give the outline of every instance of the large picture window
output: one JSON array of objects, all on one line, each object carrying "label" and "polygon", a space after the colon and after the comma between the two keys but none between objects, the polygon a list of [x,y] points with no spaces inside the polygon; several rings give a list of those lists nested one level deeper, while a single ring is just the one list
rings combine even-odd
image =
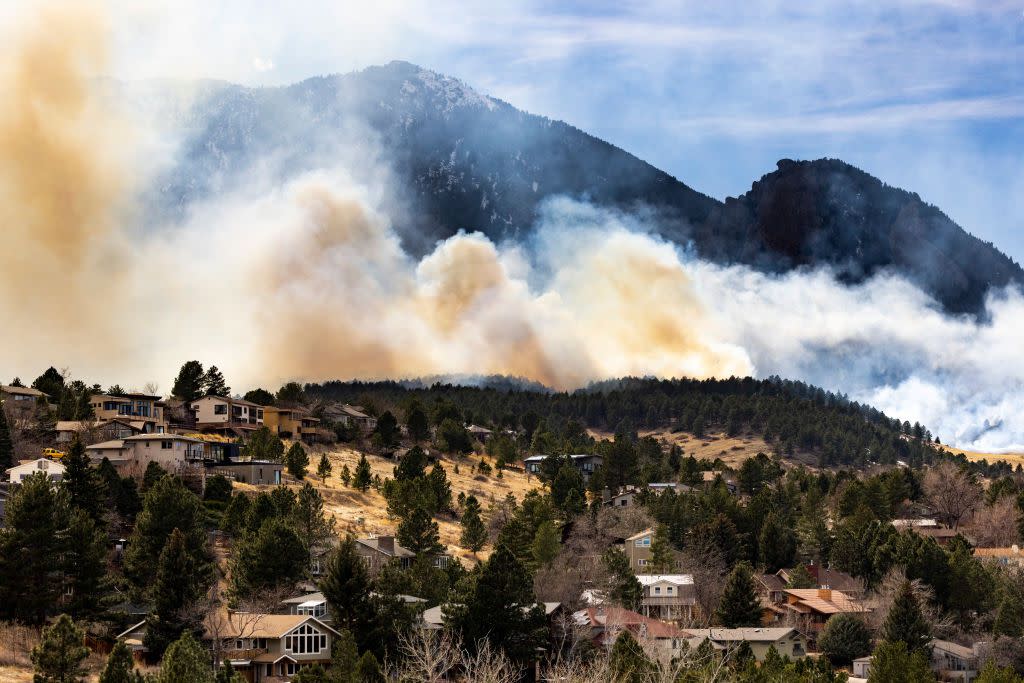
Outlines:
[{"label": "large picture window", "polygon": [[285,649],[290,652],[296,654],[319,654],[327,649],[327,636],[309,624],[304,624],[285,637]]}]

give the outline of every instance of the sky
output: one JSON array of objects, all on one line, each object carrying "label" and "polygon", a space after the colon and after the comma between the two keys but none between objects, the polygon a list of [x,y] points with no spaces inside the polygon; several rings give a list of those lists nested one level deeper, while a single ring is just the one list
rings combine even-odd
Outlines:
[{"label": "sky", "polygon": [[[399,58],[450,75],[527,111],[565,121],[631,152],[717,199],[741,194],[781,158],[839,157],[942,208],[963,227],[1024,262],[1024,27],[1024,0],[891,0],[887,2],[724,0],[713,2],[497,2],[292,0],[289,4],[259,0],[94,0],[107,8],[115,43],[111,75],[121,78],[210,77],[251,85],[277,86],[317,75],[353,71]],[[31,6],[19,0],[0,5],[0,19]]]}]

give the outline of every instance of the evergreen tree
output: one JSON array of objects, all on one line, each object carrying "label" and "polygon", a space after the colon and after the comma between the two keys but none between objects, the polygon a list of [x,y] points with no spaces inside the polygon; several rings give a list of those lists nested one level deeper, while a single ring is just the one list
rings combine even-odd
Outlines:
[{"label": "evergreen tree", "polygon": [[205,587],[211,578],[212,560],[209,552],[205,524],[206,513],[199,498],[185,487],[178,477],[164,476],[147,492],[124,556],[125,573],[138,589],[144,591],[151,587],[156,577],[160,555],[173,530],[178,529],[184,535],[189,556],[195,562],[194,569]]},{"label": "evergreen tree", "polygon": [[439,463],[435,463],[428,476],[428,480],[434,500],[433,510],[436,512],[446,512],[451,510],[452,506],[451,486],[447,478],[445,470]]},{"label": "evergreen tree", "polygon": [[249,496],[239,493],[232,496],[231,500],[222,516],[221,525],[222,530],[234,536],[238,535],[246,528],[250,509],[250,501]]},{"label": "evergreen tree", "polygon": [[334,627],[338,630],[346,629],[354,636],[362,649],[372,649],[380,646],[383,639],[377,628],[378,621],[377,604],[370,596],[372,586],[365,563],[356,551],[354,537],[348,536],[343,540],[329,557],[320,588],[328,604]]},{"label": "evergreen tree", "polygon": [[922,613],[919,602],[914,592],[913,585],[909,580],[905,580],[900,586],[882,628],[881,639],[891,643],[903,642],[907,652],[911,654],[928,651],[931,638],[931,627]]},{"label": "evergreen tree", "polygon": [[260,460],[272,462],[281,462],[285,452],[283,441],[265,425],[256,429],[248,438],[244,447],[244,453],[254,460]]},{"label": "evergreen tree", "polygon": [[421,408],[417,405],[408,412],[406,421],[409,437],[415,442],[420,442],[425,441],[430,438],[430,430],[426,415]]},{"label": "evergreen tree", "polygon": [[274,406],[276,401],[274,394],[262,388],[258,388],[249,391],[244,394],[243,399],[261,406]]},{"label": "evergreen tree", "polygon": [[303,486],[298,495],[290,517],[306,549],[307,566],[311,561],[313,553],[328,546],[335,535],[334,517],[326,518],[323,498],[318,490],[307,482]]},{"label": "evergreen tree", "polygon": [[226,384],[224,376],[215,365],[211,365],[203,377],[202,384],[203,393],[208,396],[212,395],[215,396],[226,397],[230,396],[231,389]]},{"label": "evergreen tree", "polygon": [[908,652],[906,643],[902,641],[884,641],[874,651],[868,679],[869,683],[934,683],[935,677],[930,669],[928,659],[924,652],[919,650],[912,653]]},{"label": "evergreen tree", "polygon": [[1012,667],[999,668],[993,659],[989,659],[980,672],[974,683],[1024,683],[1024,677],[1019,676]]},{"label": "evergreen tree", "polygon": [[610,584],[608,592],[609,596],[613,602],[627,609],[634,610],[639,606],[643,595],[642,587],[632,570],[626,554],[615,548],[609,548],[602,557],[602,563],[609,573]]},{"label": "evergreen tree", "polygon": [[91,620],[99,616],[106,606],[106,596],[109,591],[109,579],[107,575],[107,538],[92,518],[79,508],[70,511],[67,529],[61,536],[64,551],[60,554],[63,577],[64,608],[73,618]]},{"label": "evergreen tree", "polygon": [[493,647],[503,649],[510,658],[518,662],[528,661],[535,656],[535,649],[546,640],[544,610],[537,604],[533,589],[532,575],[506,546],[500,544],[481,569],[475,583],[463,604],[451,606],[445,610],[445,618],[456,630],[461,632],[464,644],[472,651],[485,638]]},{"label": "evergreen tree", "polygon": [[341,481],[344,486],[349,486],[352,481],[352,476],[348,467],[347,464],[343,464],[343,466],[339,477]]},{"label": "evergreen tree", "polygon": [[801,589],[818,588],[817,582],[808,570],[804,564],[798,564],[789,574],[787,584],[787,588],[794,589]]},{"label": "evergreen tree", "polygon": [[303,479],[306,475],[309,462],[309,457],[302,445],[298,442],[294,442],[288,450],[285,459],[287,470],[290,475],[297,479]]},{"label": "evergreen tree", "polygon": [[39,644],[32,648],[31,660],[35,669],[33,683],[76,683],[83,680],[87,672],[82,665],[90,652],[84,644],[85,634],[72,620],[68,615],[63,614],[51,626],[43,629]]},{"label": "evergreen tree", "polygon": [[0,402],[0,472],[4,472],[14,466],[14,448],[9,425],[4,406]]},{"label": "evergreen tree", "polygon": [[761,615],[761,606],[756,591],[750,565],[745,562],[737,564],[727,578],[719,606],[716,612],[716,618],[725,628],[754,627],[760,625]]},{"label": "evergreen tree", "polygon": [[182,634],[180,638],[168,647],[161,662],[160,672],[156,679],[157,683],[214,683],[214,673],[212,669],[209,654],[195,638],[191,632],[187,631]]},{"label": "evergreen tree", "polygon": [[235,671],[229,660],[224,660],[220,668],[216,671],[215,678],[215,683],[247,683],[247,679],[239,673]]},{"label": "evergreen tree", "polygon": [[231,480],[220,474],[216,474],[211,477],[207,478],[203,492],[203,500],[214,501],[225,503],[230,503],[232,495],[232,490],[233,486]]},{"label": "evergreen tree", "polygon": [[285,406],[297,406],[306,403],[306,395],[302,385],[297,382],[290,382],[280,387],[276,395],[276,400],[277,404]]},{"label": "evergreen tree", "polygon": [[323,481],[325,481],[330,477],[332,470],[332,466],[326,453],[323,453],[318,463],[317,472],[318,477]]},{"label": "evergreen tree", "polygon": [[399,442],[400,432],[397,420],[391,412],[385,411],[378,419],[376,427],[374,431],[374,441],[379,445],[383,447],[388,448],[395,446]]},{"label": "evergreen tree", "polygon": [[328,676],[328,674],[320,664],[314,664],[303,667],[295,676],[291,678],[292,683],[337,683]]},{"label": "evergreen tree", "polygon": [[145,683],[141,673],[135,671],[132,653],[123,641],[119,640],[114,644],[99,678],[99,683]]},{"label": "evergreen tree", "polygon": [[365,651],[358,661],[354,673],[354,679],[355,683],[385,683],[385,678],[382,669],[377,659],[371,651]]},{"label": "evergreen tree", "polygon": [[551,482],[551,495],[553,504],[568,517],[572,517],[582,512],[582,503],[585,498],[585,486],[582,474],[576,467],[569,463],[563,463],[558,470]]},{"label": "evergreen tree", "polygon": [[199,630],[201,620],[195,605],[203,594],[205,586],[201,578],[195,575],[195,560],[189,553],[186,536],[176,527],[172,532],[160,555],[153,591],[154,608],[146,620],[146,631],[145,644],[148,651],[158,657],[184,633]]},{"label": "evergreen tree", "polygon": [[78,395],[75,413],[75,419],[79,421],[85,421],[95,418],[95,412],[91,402],[92,394],[88,388],[84,388]]},{"label": "evergreen tree", "polygon": [[92,467],[83,442],[76,435],[72,442],[67,454],[62,460],[65,467],[62,484],[69,495],[70,502],[87,513],[94,520],[102,524],[103,514],[103,502],[107,495],[102,481],[96,468]]},{"label": "evergreen tree", "polygon": [[1024,637],[1024,602],[1021,597],[1020,591],[1014,586],[1009,586],[1005,595],[999,604],[992,628],[993,635],[997,637],[1001,635],[1016,638]]},{"label": "evergreen tree", "polygon": [[628,630],[623,630],[615,640],[609,658],[609,667],[615,683],[644,683],[654,670],[653,664],[646,655],[640,644],[636,641]]},{"label": "evergreen tree", "polygon": [[796,534],[790,526],[774,512],[768,515],[762,525],[759,537],[759,557],[767,573],[773,573],[782,568],[791,566],[796,556],[797,542]]},{"label": "evergreen tree", "polygon": [[433,519],[425,505],[418,501],[412,507],[407,515],[400,520],[396,534],[399,544],[416,554],[423,553],[435,553],[441,550],[438,524]]},{"label": "evergreen tree", "polygon": [[336,679],[337,683],[354,683],[354,673],[358,662],[359,654],[355,640],[351,632],[346,629],[341,629],[333,647],[331,670]]},{"label": "evergreen tree", "polygon": [[531,552],[537,567],[545,566],[553,562],[557,556],[560,549],[560,537],[559,530],[552,521],[544,521],[539,525],[531,546]]},{"label": "evergreen tree", "polygon": [[33,381],[32,387],[44,393],[53,401],[59,401],[64,393],[65,385],[64,377],[55,367],[51,366],[41,375]]},{"label": "evergreen tree", "polygon": [[155,461],[150,461],[147,466],[143,476],[142,489],[143,494],[147,493],[159,481],[169,473]]},{"label": "evergreen tree", "polygon": [[307,549],[302,540],[295,530],[282,519],[272,518],[264,522],[258,532],[248,535],[236,545],[231,564],[232,592],[239,597],[253,597],[264,591],[283,586],[291,587],[301,579],[309,569]]},{"label": "evergreen tree", "polygon": [[427,455],[425,451],[418,446],[412,446],[402,457],[397,466],[393,469],[395,481],[410,481],[422,478],[426,476]]},{"label": "evergreen tree", "polygon": [[198,361],[192,360],[183,364],[173,384],[172,395],[186,402],[194,401],[203,395],[205,373],[202,365]]},{"label": "evergreen tree", "polygon": [[62,587],[60,572],[62,555],[64,548],[61,538],[68,521],[68,506],[66,493],[56,488],[45,472],[38,472],[26,478],[12,490],[5,509],[5,526],[0,527],[0,620],[16,620],[40,625],[56,606]]},{"label": "evergreen tree", "polygon": [[487,530],[480,516],[481,507],[474,495],[468,495],[465,500],[465,505],[461,521],[462,529],[460,544],[475,554],[483,548],[488,538]]},{"label": "evergreen tree", "polygon": [[364,492],[368,490],[372,482],[372,476],[370,466],[365,454],[361,454],[353,478],[353,488]]},{"label": "evergreen tree", "polygon": [[668,528],[664,525],[658,525],[651,543],[651,561],[649,565],[651,573],[657,573],[668,574],[673,571],[674,563],[674,557],[668,534]]},{"label": "evergreen tree", "polygon": [[862,619],[858,616],[848,613],[839,613],[830,617],[821,633],[818,642],[818,647],[831,663],[838,666],[849,666],[853,660],[871,653],[871,633]]}]

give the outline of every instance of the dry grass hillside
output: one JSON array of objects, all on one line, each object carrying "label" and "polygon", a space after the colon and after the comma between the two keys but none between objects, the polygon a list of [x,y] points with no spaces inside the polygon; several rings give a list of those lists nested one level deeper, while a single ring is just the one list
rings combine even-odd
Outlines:
[{"label": "dry grass hillside", "polygon": [[985,461],[991,463],[1003,461],[1015,467],[1018,465],[1024,465],[1024,453],[1011,453],[997,454],[966,450],[948,446],[943,446],[944,449],[954,454],[963,454],[969,461],[976,462]]},{"label": "dry grass hillside", "polygon": [[[639,437],[652,437],[667,445],[678,445],[686,456],[692,456],[698,459],[714,460],[718,457],[730,467],[737,468],[744,461],[760,452],[771,455],[772,447],[759,436],[750,434],[731,436],[721,433],[709,433],[700,438],[685,432],[676,432],[666,428],[653,430],[638,430]],[[613,433],[597,430],[589,429],[588,433],[596,439],[613,439]]]}]

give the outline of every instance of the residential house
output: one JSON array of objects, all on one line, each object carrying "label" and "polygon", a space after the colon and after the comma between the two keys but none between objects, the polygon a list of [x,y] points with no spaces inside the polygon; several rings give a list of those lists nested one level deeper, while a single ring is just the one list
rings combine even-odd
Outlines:
[{"label": "residential house", "polygon": [[126,421],[140,433],[163,433],[168,431],[164,404],[160,396],[141,393],[127,393],[123,395],[97,394],[89,398],[97,421],[106,422],[113,420]]},{"label": "residential house", "polygon": [[50,479],[55,482],[61,481],[65,472],[65,466],[59,462],[44,458],[40,458],[35,460],[23,461],[20,464],[6,470],[9,482],[12,484],[18,484],[22,483],[24,479],[38,472],[45,472]]},{"label": "residential house", "polygon": [[265,408],[255,403],[239,399],[211,395],[202,397],[191,403],[196,415],[196,428],[202,432],[211,432],[234,436],[244,437],[264,424]]},{"label": "residential house", "polygon": [[[441,630],[444,626],[444,609],[452,605],[438,605],[424,610],[421,614],[419,627],[428,630]],[[561,603],[557,602],[540,603],[543,607],[550,627],[553,621],[555,616],[561,613]],[[411,596],[397,596],[407,603],[423,603],[425,600]]]},{"label": "residential house", "polygon": [[[226,613],[220,612],[205,619],[202,641],[211,649],[217,648],[225,660],[248,681],[253,682],[288,680],[304,667],[316,664],[326,667],[330,664],[333,645],[339,635],[337,631],[316,617],[298,614]],[[117,636],[134,650],[144,652],[146,622],[142,621]]]},{"label": "residential house", "polygon": [[100,441],[123,439],[143,432],[141,423],[137,421],[133,422],[122,419],[115,419],[107,421],[58,421],[55,428],[56,434],[56,443],[62,444],[70,443],[77,436],[85,441],[86,445]]},{"label": "residential house", "polygon": [[[602,501],[604,505],[615,507],[631,507],[638,504],[638,498],[644,492],[633,485],[628,485],[613,496],[607,488],[602,492]],[[646,491],[651,494],[660,494],[670,491],[677,494],[682,494],[692,492],[694,487],[679,483],[651,483],[646,486]]]},{"label": "residential house", "polygon": [[8,385],[0,385],[0,401],[9,408],[17,409],[23,406],[27,409],[35,406],[40,398],[48,400],[48,395],[34,388],[28,387],[19,387]]},{"label": "residential house", "polygon": [[493,431],[478,425],[470,424],[466,429],[470,436],[485,444],[493,435]]},{"label": "residential house", "polygon": [[940,523],[934,519],[897,519],[892,521],[893,526],[902,531],[907,530],[934,539],[939,545],[947,545],[951,539],[958,535],[958,531],[950,528]]},{"label": "residential house", "polygon": [[169,472],[180,473],[191,465],[202,465],[204,458],[204,444],[199,439],[175,434],[152,434],[146,433],[86,446],[86,452],[92,460],[98,461],[106,457],[117,469],[122,476],[142,477],[150,462],[154,462]]},{"label": "residential house", "polygon": [[375,574],[387,564],[394,560],[398,562],[402,568],[410,567],[415,557],[415,553],[399,545],[393,535],[380,535],[356,540],[355,550],[363,559],[371,574]]},{"label": "residential house", "polygon": [[327,430],[320,429],[320,419],[311,416],[309,411],[303,408],[282,408],[270,406],[263,408],[264,424],[273,432],[282,438],[300,440],[310,443],[330,440],[332,434]]},{"label": "residential house", "polygon": [[931,641],[931,669],[941,681],[952,681],[969,683],[978,677],[980,666],[978,653],[974,648],[961,645],[953,642],[935,639]]},{"label": "residential house", "polygon": [[973,552],[974,556],[979,559],[995,562],[999,564],[1024,567],[1024,553],[1018,545],[1016,544],[1005,548],[992,547],[986,548],[975,548]]},{"label": "residential house", "polygon": [[326,418],[349,427],[354,426],[358,427],[362,432],[369,432],[376,429],[377,419],[367,414],[361,406],[355,406],[347,404],[333,404],[325,407],[323,414]]},{"label": "residential house", "polygon": [[705,488],[711,488],[720,478],[731,494],[736,494],[738,490],[735,480],[727,476],[725,472],[714,470],[702,471],[702,483]]},{"label": "residential house", "polygon": [[731,650],[746,642],[758,662],[764,661],[769,649],[774,647],[779,655],[793,659],[804,657],[807,653],[808,647],[806,638],[794,628],[781,627],[779,628],[736,628],[732,629],[722,628],[683,629],[687,636],[695,640],[690,644],[698,646],[703,640],[708,640],[718,649]]},{"label": "residential house", "polygon": [[687,634],[675,626],[626,609],[615,607],[596,606],[583,609],[573,614],[573,619],[575,623],[595,645],[610,649],[621,632],[626,629],[639,641],[652,643],[673,653],[678,652],[687,641]]},{"label": "residential house", "polygon": [[[574,454],[569,456],[574,466],[579,470],[583,477],[585,482],[588,482],[592,474],[602,464],[602,456],[591,454]],[[536,455],[524,459],[524,468],[527,473],[539,475],[543,461],[551,456],[548,455]]]},{"label": "residential house", "polygon": [[668,621],[680,621],[692,619],[696,598],[693,575],[686,574],[641,574],[636,577],[642,586],[643,594],[640,611],[646,616]]},{"label": "residential house", "polygon": [[789,617],[795,619],[802,631],[812,637],[820,631],[831,616],[838,613],[866,613],[871,609],[840,591],[831,589],[812,589],[786,589],[786,600],[781,607],[788,612]]},{"label": "residential house", "polygon": [[234,481],[241,483],[260,485],[280,485],[284,464],[265,461],[247,461],[227,462],[221,461],[210,464],[209,471],[214,474],[220,474]]},{"label": "residential house", "polygon": [[651,545],[655,532],[654,528],[649,528],[625,539],[624,546],[624,550],[629,560],[630,567],[634,573],[638,574],[646,572],[651,561]]},{"label": "residential house", "polygon": [[[824,565],[811,563],[803,566],[814,581],[817,588],[838,590],[853,599],[858,600],[864,597],[866,589],[863,581],[843,572]],[[776,574],[783,583],[789,584],[795,568],[782,568]]]},{"label": "residential house", "polygon": [[293,615],[312,616],[324,621],[329,621],[327,601],[322,592],[315,592],[288,599],[282,601],[282,605],[286,609],[288,614]]}]

